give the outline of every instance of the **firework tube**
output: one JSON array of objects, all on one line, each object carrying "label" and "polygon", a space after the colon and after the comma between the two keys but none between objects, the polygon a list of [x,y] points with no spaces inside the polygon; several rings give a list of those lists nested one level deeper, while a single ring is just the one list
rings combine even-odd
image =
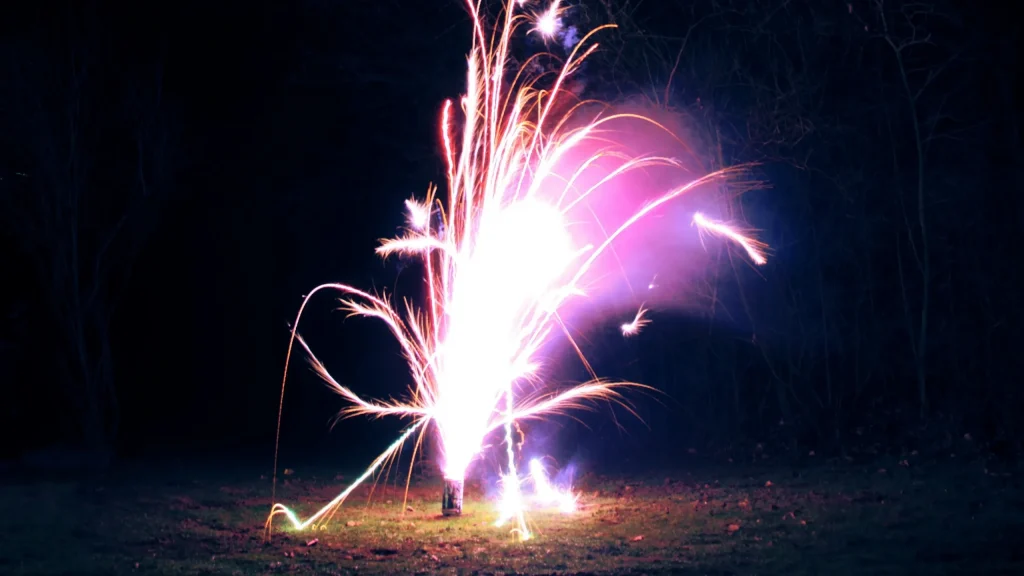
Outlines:
[{"label": "firework tube", "polygon": [[463,501],[464,481],[460,479],[454,479],[444,478],[444,487],[442,501],[442,516],[460,516],[462,513]]}]

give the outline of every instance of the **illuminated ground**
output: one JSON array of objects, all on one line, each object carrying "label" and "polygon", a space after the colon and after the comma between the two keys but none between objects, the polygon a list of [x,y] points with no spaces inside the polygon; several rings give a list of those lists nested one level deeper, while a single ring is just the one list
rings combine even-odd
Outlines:
[{"label": "illuminated ground", "polygon": [[[488,526],[492,509],[471,491],[465,517],[455,520],[439,519],[439,485],[423,482],[412,491],[411,511],[401,514],[401,490],[378,490],[369,506],[365,491],[344,507],[327,530],[300,534],[279,531],[269,547],[262,543],[262,524],[268,507],[269,481],[255,473],[198,468],[174,473],[135,469],[93,483],[23,481],[0,484],[0,574],[195,574],[476,573],[575,574],[582,573],[787,574],[1024,573],[1024,549],[1015,546],[1024,530],[1024,494],[1019,467],[987,470],[983,461],[900,462],[896,460],[804,468],[725,465],[717,468],[691,467],[690,472],[649,474],[645,477],[588,477],[582,483],[585,510],[574,517],[534,514],[539,534],[532,542],[517,544],[505,531]],[[341,484],[330,471],[300,470],[290,476],[281,496],[288,503],[307,503],[304,512],[331,497]]]}]

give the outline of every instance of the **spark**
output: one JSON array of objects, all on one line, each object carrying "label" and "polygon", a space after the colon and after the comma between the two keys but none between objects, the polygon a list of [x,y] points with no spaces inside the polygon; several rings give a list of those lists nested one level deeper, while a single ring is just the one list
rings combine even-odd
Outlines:
[{"label": "spark", "polygon": [[[599,222],[600,238],[580,238],[568,224],[588,214],[588,201],[601,194],[616,195],[615,181],[630,172],[654,167],[683,168],[682,163],[667,157],[630,154],[623,146],[615,147],[614,125],[624,122],[640,123],[667,132],[665,127],[639,114],[594,112],[579,105],[564,106],[567,79],[597,47],[590,39],[605,26],[581,36],[556,76],[511,69],[509,52],[513,34],[531,18],[520,12],[516,0],[509,0],[494,36],[487,30],[475,0],[466,0],[473,24],[473,41],[467,64],[467,86],[458,108],[449,100],[442,108],[440,131],[446,166],[446,195],[431,187],[422,201],[406,200],[409,229],[398,237],[382,241],[376,252],[383,258],[397,254],[419,258],[423,264],[425,292],[422,306],[338,283],[319,285],[304,298],[291,329],[279,406],[278,440],[286,380],[295,341],[307,352],[314,370],[346,403],[339,416],[395,417],[411,421],[405,431],[342,493],[305,521],[275,501],[266,525],[269,537],[273,517],[283,514],[297,531],[329,518],[353,490],[398,455],[400,448],[415,436],[413,459],[429,429],[440,447],[440,468],[446,479],[462,481],[491,434],[503,429],[508,461],[502,475],[499,520],[516,522],[515,532],[523,539],[530,537],[525,515],[529,503],[554,502],[563,509],[575,508],[549,484],[543,470],[531,464],[530,476],[537,498],[526,498],[515,462],[511,428],[520,420],[544,417],[609,401],[623,403],[623,389],[642,384],[596,379],[558,391],[543,389],[539,353],[558,333],[568,335],[561,314],[569,301],[584,298],[583,284],[619,236],[660,207],[698,188],[730,179],[738,169],[721,169],[660,192],[634,213],[618,214],[610,228]],[[341,293],[340,307],[351,317],[371,318],[384,324],[396,340],[410,369],[407,397],[388,401],[368,400],[330,374],[297,333],[299,321],[311,298],[327,289]],[[701,217],[698,224],[741,244],[758,264],[764,259],[753,240],[714,228]],[[541,34],[558,18],[559,5],[555,1],[536,23]],[[630,325],[632,334],[647,322],[643,307]]]},{"label": "spark", "polygon": [[561,18],[564,8],[560,6],[559,0],[554,0],[545,11],[533,16],[534,27],[533,30],[537,32],[545,39],[552,39],[558,34],[562,27]]},{"label": "spark", "polygon": [[563,513],[568,514],[574,512],[577,507],[577,497],[570,491],[560,490],[551,483],[541,462],[537,458],[530,461],[530,476],[534,486],[536,500],[543,506],[554,506]]},{"label": "spark", "polygon": [[300,520],[294,512],[282,504],[275,503],[267,520],[266,529],[270,530],[272,517],[283,513],[296,530],[302,530],[312,525],[335,509],[340,506],[349,495],[387,461],[424,422],[420,421],[410,427],[383,453],[350,485],[330,502],[304,521]]},{"label": "spark", "polygon": [[638,334],[641,328],[649,324],[650,320],[645,317],[647,309],[643,307],[640,307],[634,318],[630,322],[622,324],[620,328],[623,336],[628,337],[634,336]]},{"label": "spark", "polygon": [[716,221],[709,219],[701,213],[698,212],[693,215],[693,221],[701,230],[705,230],[711,233],[726,237],[739,245],[745,250],[752,261],[759,265],[764,265],[767,261],[765,254],[766,245],[750,237],[744,235],[733,227],[725,223]]},{"label": "spark", "polygon": [[522,488],[524,481],[513,474],[504,475],[501,480],[502,493],[498,504],[499,514],[494,526],[501,527],[513,519],[517,519],[517,526],[514,530],[520,540],[527,540],[532,537],[532,533],[527,526],[523,514],[528,502],[537,508],[552,508],[563,514],[572,514],[577,510],[578,498],[571,490],[558,488],[551,482],[541,460],[534,458],[529,463],[527,480],[533,487],[532,493],[528,494]]},{"label": "spark", "polygon": [[430,215],[430,209],[429,205],[419,202],[413,198],[404,201],[408,212],[408,220],[410,225],[414,230],[421,231],[425,229],[429,223]]}]

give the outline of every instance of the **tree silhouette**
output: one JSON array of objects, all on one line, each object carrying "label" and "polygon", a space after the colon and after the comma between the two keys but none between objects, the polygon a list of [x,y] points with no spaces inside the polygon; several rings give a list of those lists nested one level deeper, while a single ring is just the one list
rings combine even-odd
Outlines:
[{"label": "tree silhouette", "polygon": [[[603,97],[644,93],[654,106],[669,107],[689,116],[719,154],[718,164],[758,162],[757,175],[769,188],[737,199],[735,211],[762,230],[778,255],[757,275],[725,258],[708,292],[716,310],[706,344],[668,349],[673,393],[700,407],[691,413],[710,427],[746,422],[748,431],[761,438],[781,420],[794,438],[843,444],[845,435],[876,423],[911,429],[899,413],[942,418],[951,427],[984,427],[997,436],[1018,428],[994,399],[1005,398],[1017,408],[1021,399],[1004,383],[1020,376],[1020,365],[996,343],[1010,319],[1019,317],[1019,298],[1006,280],[1000,270],[1019,249],[1013,242],[995,244],[982,240],[990,234],[1015,235],[1008,214],[1019,213],[1019,199],[995,202],[984,182],[1012,188],[1021,171],[1009,160],[1020,155],[1019,116],[1009,99],[1013,47],[991,50],[979,16],[950,1],[863,0],[820,4],[773,0],[714,0],[667,3],[657,18],[601,0],[586,15],[621,24],[602,65],[590,68],[605,76],[591,86],[617,85]],[[733,375],[697,367],[729,357]],[[991,213],[1003,205],[1006,216]]]},{"label": "tree silhouette", "polygon": [[114,48],[104,38],[105,28],[85,4],[68,11],[67,35],[59,41],[45,42],[36,38],[16,37],[6,49],[8,58],[3,85],[9,157],[5,159],[19,177],[5,180],[3,189],[4,221],[23,251],[33,259],[35,283],[48,306],[46,321],[59,389],[70,402],[71,410],[57,419],[75,423],[74,434],[91,450],[109,446],[116,436],[120,419],[111,340],[111,323],[133,267],[155,225],[165,198],[170,194],[173,174],[171,132],[163,96],[160,61],[143,62],[128,71],[112,64]]}]

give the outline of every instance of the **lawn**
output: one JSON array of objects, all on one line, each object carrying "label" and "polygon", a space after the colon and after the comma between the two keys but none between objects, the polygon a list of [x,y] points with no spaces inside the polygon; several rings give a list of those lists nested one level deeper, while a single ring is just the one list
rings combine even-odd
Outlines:
[{"label": "lawn", "polygon": [[[494,513],[478,486],[468,486],[464,516],[456,519],[440,518],[440,482],[423,479],[415,482],[404,509],[402,487],[378,485],[374,493],[358,490],[325,527],[298,533],[277,520],[270,544],[264,542],[263,524],[269,508],[270,479],[235,467],[197,466],[171,472],[153,466],[125,468],[88,483],[57,479],[9,480],[0,486],[0,573],[5,574],[435,574],[908,574],[1024,574],[1024,496],[1017,467],[988,470],[983,459],[943,458],[926,462],[880,459],[858,464],[843,461],[792,466],[678,465],[683,471],[638,474],[632,477],[585,476],[578,481],[582,509],[571,517],[549,512],[530,515],[536,537],[519,543],[507,529],[493,527]],[[333,470],[299,470],[282,479],[278,497],[305,515],[331,499],[345,483]]]}]

